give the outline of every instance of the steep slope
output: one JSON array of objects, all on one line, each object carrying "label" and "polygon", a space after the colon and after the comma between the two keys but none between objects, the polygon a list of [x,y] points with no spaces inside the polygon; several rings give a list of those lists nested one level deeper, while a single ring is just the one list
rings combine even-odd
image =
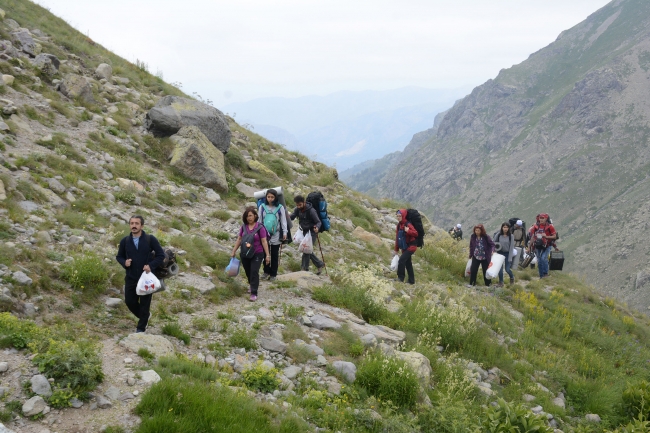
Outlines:
[{"label": "steep slope", "polygon": [[532,55],[525,62],[500,72],[497,77],[476,88],[449,111],[432,141],[404,159],[384,177],[378,189],[378,195],[409,201],[426,210],[440,225],[486,223],[492,228],[515,214],[531,222],[537,213],[545,211],[550,213],[563,238],[561,246],[569,255],[568,268],[602,284],[605,291],[640,308],[647,306],[643,288],[647,281],[640,269],[646,265],[650,247],[637,238],[647,227],[650,152],[648,148],[648,133],[650,74],[650,3],[637,0],[620,0],[612,2],[575,27],[562,33],[554,43]]}]

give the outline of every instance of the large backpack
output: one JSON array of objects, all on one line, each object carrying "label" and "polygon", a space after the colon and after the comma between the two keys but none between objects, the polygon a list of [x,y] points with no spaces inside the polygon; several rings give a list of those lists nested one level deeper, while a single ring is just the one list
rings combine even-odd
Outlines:
[{"label": "large backpack", "polygon": [[418,236],[416,242],[417,247],[422,248],[424,245],[424,239],[425,233],[420,213],[415,209],[408,209],[406,217],[407,221],[411,223],[414,227],[418,233]]},{"label": "large backpack", "polygon": [[279,213],[283,208],[281,204],[277,205],[275,212],[270,211],[266,204],[262,204],[263,217],[262,221],[264,226],[268,232],[271,237],[280,229],[280,224],[278,216]]},{"label": "large backpack", "polygon": [[245,223],[242,227],[242,235],[240,253],[240,257],[250,259],[255,255],[254,240],[255,242],[255,234],[261,230],[262,225],[258,223],[252,231],[248,231],[248,227]]},{"label": "large backpack", "polygon": [[322,232],[329,230],[331,226],[327,211],[327,203],[322,193],[318,191],[315,191],[308,194],[306,201],[309,202],[316,211],[320,219],[321,223],[321,228],[318,230]]},{"label": "large backpack", "polygon": [[[158,279],[162,279],[177,275],[179,270],[178,265],[176,261],[176,256],[174,252],[169,248],[165,248],[163,251],[165,256],[163,260],[163,263],[154,270],[153,273]],[[151,234],[145,234],[148,246],[152,245],[151,244]],[[155,257],[155,251],[151,251],[150,260],[153,260]]]}]

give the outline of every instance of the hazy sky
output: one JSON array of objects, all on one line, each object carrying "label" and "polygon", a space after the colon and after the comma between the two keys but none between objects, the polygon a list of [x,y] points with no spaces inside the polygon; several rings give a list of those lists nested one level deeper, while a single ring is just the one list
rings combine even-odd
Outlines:
[{"label": "hazy sky", "polygon": [[495,76],[499,70],[525,60],[532,53],[554,41],[560,32],[573,26],[606,4],[607,0],[424,0],[386,1],[346,0],[313,1],[309,0],[184,0],[36,0],[96,41],[129,60],[139,59],[147,62],[151,72],[162,71],[165,81],[181,82],[186,93],[196,92],[214,101],[217,107],[233,102],[268,96],[292,97],[313,94],[325,94],[340,90],[381,90],[409,86],[436,88],[471,88]]}]

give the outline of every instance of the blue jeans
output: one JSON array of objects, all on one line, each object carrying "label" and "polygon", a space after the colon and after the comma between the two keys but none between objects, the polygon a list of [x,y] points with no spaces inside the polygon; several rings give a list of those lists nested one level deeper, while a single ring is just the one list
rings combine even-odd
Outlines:
[{"label": "blue jeans", "polygon": [[549,246],[543,249],[535,249],[535,253],[538,261],[538,269],[540,277],[548,275],[549,271],[549,263],[548,258],[552,247]]},{"label": "blue jeans", "polygon": [[[505,271],[509,276],[511,279],[515,277],[514,276],[511,270],[511,263],[508,259],[509,253],[505,254],[503,254],[499,252],[498,254],[500,254],[505,257],[505,262],[504,260],[505,266]],[[503,283],[503,267],[502,267],[499,272],[498,277],[499,275],[499,283]]]}]

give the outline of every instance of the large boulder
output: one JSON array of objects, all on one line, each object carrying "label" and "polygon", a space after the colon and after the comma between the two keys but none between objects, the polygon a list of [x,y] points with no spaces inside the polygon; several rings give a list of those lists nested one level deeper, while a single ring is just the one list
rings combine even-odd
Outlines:
[{"label": "large boulder", "polygon": [[87,102],[94,102],[91,86],[85,78],[81,76],[73,74],[69,74],[64,79],[60,85],[59,90],[66,96],[71,99],[81,99]]},{"label": "large boulder", "polygon": [[147,113],[144,126],[156,136],[169,136],[178,132],[184,126],[196,126],[218,150],[226,154],[230,146],[231,134],[227,120],[223,113],[217,109],[204,103],[189,99],[170,95],[161,98],[155,106]]},{"label": "large boulder", "polygon": [[135,353],[137,353],[139,349],[144,348],[148,350],[157,357],[172,355],[174,352],[173,344],[168,340],[162,336],[142,333],[134,333],[121,340],[119,344],[123,347]]},{"label": "large boulder", "polygon": [[204,186],[226,192],[228,191],[228,186],[225,175],[224,154],[218,151],[197,126],[183,126],[171,139],[176,145],[172,154],[170,165],[178,169],[186,176],[198,182]]},{"label": "large boulder", "polygon": [[28,30],[23,29],[12,33],[12,39],[15,45],[23,51],[33,57],[37,56],[40,52],[42,48],[41,45],[34,41],[33,37]]},{"label": "large boulder", "polygon": [[43,53],[36,56],[32,63],[44,74],[50,76],[55,75],[58,71],[60,64],[59,59],[55,56],[51,54],[45,54]]},{"label": "large boulder", "polygon": [[395,355],[401,359],[413,369],[421,383],[421,384],[425,386],[429,384],[432,372],[431,364],[428,358],[422,354],[414,351],[408,352],[395,351]]},{"label": "large boulder", "polygon": [[112,73],[113,71],[111,66],[105,63],[101,63],[96,69],[95,73],[97,77],[101,79],[105,79],[109,82],[111,82],[112,78]]}]

